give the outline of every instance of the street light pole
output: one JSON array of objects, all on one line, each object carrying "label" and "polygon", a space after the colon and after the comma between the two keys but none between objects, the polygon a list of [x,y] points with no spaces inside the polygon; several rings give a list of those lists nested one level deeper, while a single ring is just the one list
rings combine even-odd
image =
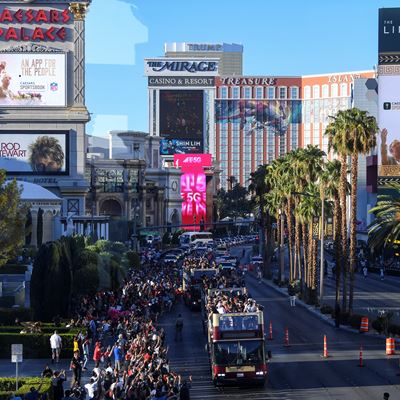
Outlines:
[{"label": "street light pole", "polygon": [[279,210],[280,220],[280,281],[284,283],[285,278],[284,267],[284,225],[283,214],[282,210]]},{"label": "street light pole", "polygon": [[320,306],[322,307],[323,303],[324,289],[324,265],[325,261],[324,256],[324,194],[322,190],[321,201],[322,201],[321,212],[321,226],[320,255]]}]

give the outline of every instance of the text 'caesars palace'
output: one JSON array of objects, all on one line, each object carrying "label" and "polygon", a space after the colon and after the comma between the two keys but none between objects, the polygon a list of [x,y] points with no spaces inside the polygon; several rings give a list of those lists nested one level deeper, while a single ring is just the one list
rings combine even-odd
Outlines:
[{"label": "text 'caesars palace'", "polygon": [[327,139],[324,135],[324,129],[338,111],[357,106],[377,116],[377,85],[374,70],[340,72],[326,74],[299,76],[247,76],[243,74],[243,46],[238,44],[165,43],[165,57],[145,59],[145,73],[148,78],[149,104],[149,134],[161,137],[161,154],[167,162],[173,153],[210,153],[220,169],[219,186],[227,189],[230,176],[234,176],[240,184],[247,186],[251,172],[255,171],[259,165],[267,163],[294,149],[312,144],[324,150],[329,156]]}]

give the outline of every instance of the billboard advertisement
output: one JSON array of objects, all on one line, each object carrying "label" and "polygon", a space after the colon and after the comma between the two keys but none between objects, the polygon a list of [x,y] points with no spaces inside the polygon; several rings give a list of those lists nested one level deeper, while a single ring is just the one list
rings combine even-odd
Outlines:
[{"label": "billboard advertisement", "polygon": [[379,87],[378,98],[379,109],[378,116],[380,132],[378,141],[379,149],[379,153],[378,163],[379,167],[378,176],[400,176],[400,90],[400,75],[380,75],[378,83]]},{"label": "billboard advertisement", "polygon": [[0,53],[0,107],[66,107],[66,59],[65,54],[41,53]]},{"label": "billboard advertisement", "polygon": [[245,126],[249,133],[254,130],[261,129],[269,127],[277,135],[282,135],[286,134],[290,123],[301,123],[301,115],[302,109],[300,100],[293,100],[289,101],[283,100],[216,100],[216,119],[217,123],[240,123],[240,128],[244,130]]},{"label": "billboard advertisement", "polygon": [[0,169],[5,169],[8,174],[16,175],[20,174],[27,175],[63,175],[68,174],[69,152],[69,148],[68,131],[29,131],[0,131]]},{"label": "billboard advertisement", "polygon": [[160,150],[161,154],[165,154],[186,153],[190,152],[195,153],[201,153],[203,149],[204,111],[204,95],[203,90],[160,90],[160,136],[164,139],[161,144]]},{"label": "billboard advertisement", "polygon": [[174,155],[174,165],[181,168],[183,173],[181,177],[181,196],[183,201],[182,204],[182,224],[187,225],[193,224],[194,226],[185,228],[188,230],[200,230],[200,223],[206,221],[207,214],[206,213],[207,209],[206,176],[202,167],[211,166],[211,154],[194,154],[178,155]]},{"label": "billboard advertisement", "polygon": [[400,8],[383,8],[379,10],[379,34],[378,53],[387,53],[400,52]]}]

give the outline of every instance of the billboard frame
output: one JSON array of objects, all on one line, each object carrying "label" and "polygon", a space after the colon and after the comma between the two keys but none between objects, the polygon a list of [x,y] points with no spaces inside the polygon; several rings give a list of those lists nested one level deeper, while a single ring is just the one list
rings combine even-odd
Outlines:
[{"label": "billboard frame", "polygon": [[20,130],[8,129],[6,130],[0,130],[0,135],[8,133],[14,134],[37,135],[43,135],[47,133],[47,132],[57,134],[64,134],[66,139],[65,142],[65,154],[69,155],[65,158],[65,171],[61,172],[43,172],[39,173],[32,171],[18,171],[10,172],[6,170],[6,175],[9,176],[67,176],[71,174],[69,170],[70,166],[70,136],[71,130],[57,130],[53,129],[33,130]]}]

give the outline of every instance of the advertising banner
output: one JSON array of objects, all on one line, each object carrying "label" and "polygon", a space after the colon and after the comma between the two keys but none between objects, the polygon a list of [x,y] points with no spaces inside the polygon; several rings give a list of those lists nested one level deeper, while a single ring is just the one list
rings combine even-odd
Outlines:
[{"label": "advertising banner", "polygon": [[378,166],[379,164],[378,176],[400,176],[400,90],[400,75],[380,75],[378,83],[379,88],[378,97],[378,101],[379,107],[378,116],[380,131],[378,142],[379,149]]},{"label": "advertising banner", "polygon": [[0,53],[0,107],[66,107],[66,65],[65,54],[39,53]]},{"label": "advertising banner", "polygon": [[249,134],[254,130],[261,129],[269,127],[277,135],[282,135],[286,134],[290,123],[301,123],[301,100],[295,100],[287,101],[285,100],[216,100],[216,119],[217,123],[240,123],[240,129],[246,128]]},{"label": "advertising banner", "polygon": [[157,58],[153,59],[145,59],[145,76],[185,76],[189,75],[214,76],[218,75],[218,59],[192,59],[184,58],[186,59],[172,58]]},{"label": "advertising banner", "polygon": [[400,8],[383,8],[379,10],[379,34],[378,53],[387,53],[400,52]]},{"label": "advertising banner", "polygon": [[177,153],[201,153],[203,149],[204,111],[204,94],[202,90],[160,90],[160,135],[163,139],[161,142],[160,153],[164,155],[171,155]]},{"label": "advertising banner", "polygon": [[63,175],[68,174],[69,152],[68,131],[34,131],[27,133],[27,131],[0,131],[0,169],[5,169],[7,174],[18,175],[16,174],[31,175]]},{"label": "advertising banner", "polygon": [[188,227],[188,230],[200,230],[200,223],[206,221],[206,196],[206,176],[202,167],[212,166],[212,161],[211,154],[192,154],[180,155],[176,154],[174,157],[174,165],[181,168],[183,173],[181,177],[181,196],[183,201],[182,206],[182,223],[187,225],[194,224],[198,226],[194,227]]}]

